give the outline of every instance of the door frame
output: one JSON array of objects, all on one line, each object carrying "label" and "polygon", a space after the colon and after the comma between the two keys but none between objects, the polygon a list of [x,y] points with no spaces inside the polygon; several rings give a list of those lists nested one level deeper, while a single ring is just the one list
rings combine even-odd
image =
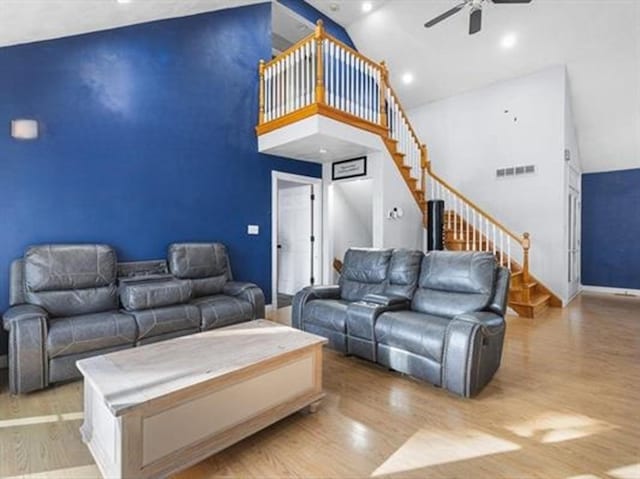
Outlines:
[{"label": "door frame", "polygon": [[[582,246],[582,226],[581,222],[582,218],[582,172],[579,164],[574,164],[567,161],[565,169],[565,189],[564,193],[566,202],[565,215],[564,219],[566,231],[564,245],[565,253],[564,253],[566,265],[565,273],[566,285],[566,304],[570,303],[581,292],[582,286],[582,273],[581,268]],[[576,196],[576,211],[573,211],[576,229],[573,233],[577,244],[577,258],[574,258],[574,264],[576,275],[577,287],[575,291],[571,291],[571,283],[568,279],[569,270],[573,263],[568,259],[571,252],[569,241],[572,236],[571,226],[569,224],[569,211],[571,207],[570,202],[571,192]]]},{"label": "door frame", "polygon": [[278,252],[277,248],[278,240],[279,213],[278,194],[278,181],[280,180],[313,186],[315,198],[313,220],[313,234],[315,238],[314,244],[313,254],[317,255],[317,259],[314,263],[314,278],[318,281],[322,278],[323,258],[323,212],[324,208],[323,199],[323,182],[322,178],[311,177],[272,170],[271,220],[271,246],[272,256],[271,261],[272,267],[271,282],[272,286],[271,303],[272,308],[277,309],[278,267]]}]

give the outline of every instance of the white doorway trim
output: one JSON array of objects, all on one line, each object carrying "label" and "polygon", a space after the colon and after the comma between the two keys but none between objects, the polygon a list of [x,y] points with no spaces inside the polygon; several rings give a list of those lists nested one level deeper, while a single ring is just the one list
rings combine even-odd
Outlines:
[{"label": "white doorway trim", "polygon": [[318,271],[314,271],[314,276],[319,282],[322,277],[323,257],[323,208],[324,210],[323,197],[322,178],[311,177],[287,173],[279,171],[272,171],[271,218],[271,248],[272,256],[271,260],[272,268],[272,272],[271,287],[272,285],[271,304],[273,309],[277,309],[278,269],[278,252],[277,248],[278,242],[278,214],[279,210],[278,199],[278,182],[279,180],[314,186],[315,203],[314,220],[313,228],[315,239],[315,250],[318,255],[318,259],[315,263]]}]

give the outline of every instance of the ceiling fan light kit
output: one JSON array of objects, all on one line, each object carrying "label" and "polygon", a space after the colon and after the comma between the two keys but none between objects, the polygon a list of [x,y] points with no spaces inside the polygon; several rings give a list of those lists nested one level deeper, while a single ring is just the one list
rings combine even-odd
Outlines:
[{"label": "ceiling fan light kit", "polygon": [[470,8],[469,34],[472,35],[477,33],[481,30],[482,24],[482,11],[483,5],[487,2],[491,2],[495,4],[526,4],[531,2],[531,0],[465,0],[465,1],[455,6],[449,10],[425,23],[424,25],[426,28],[430,28],[454,15],[466,7]]}]

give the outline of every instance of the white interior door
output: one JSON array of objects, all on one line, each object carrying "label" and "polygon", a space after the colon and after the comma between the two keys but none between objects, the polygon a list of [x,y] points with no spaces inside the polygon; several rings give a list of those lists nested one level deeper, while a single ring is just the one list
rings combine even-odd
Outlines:
[{"label": "white interior door", "polygon": [[568,267],[569,297],[571,298],[579,292],[581,277],[580,271],[581,251],[581,233],[580,229],[581,221],[581,207],[580,194],[578,190],[570,185],[568,196]]},{"label": "white interior door", "polygon": [[290,186],[278,189],[278,293],[293,295],[298,291],[312,282],[313,270],[313,233],[312,229],[313,217],[312,185],[302,185],[298,186]]}]

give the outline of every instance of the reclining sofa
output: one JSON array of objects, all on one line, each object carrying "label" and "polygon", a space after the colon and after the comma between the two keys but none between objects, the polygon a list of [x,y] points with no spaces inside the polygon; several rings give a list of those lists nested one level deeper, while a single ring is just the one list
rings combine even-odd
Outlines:
[{"label": "reclining sofa", "polygon": [[327,337],[331,347],[341,352],[374,361],[389,368],[424,380],[464,397],[474,396],[490,381],[500,365],[505,329],[505,317],[510,274],[507,268],[499,267],[492,253],[434,251],[426,254],[416,251],[381,249],[351,249],[346,252],[338,285],[307,287],[297,293],[293,301],[292,322],[294,327]]},{"label": "reclining sofa", "polygon": [[233,282],[226,247],[218,243],[189,243],[170,245],[167,260],[118,263],[114,249],[106,245],[43,245],[29,248],[23,258],[12,262],[10,277],[10,309],[3,314],[3,326],[9,333],[9,386],[12,393],[24,393],[44,388],[49,384],[81,377],[75,365],[76,361],[88,357],[264,317],[264,295],[255,284]]}]

